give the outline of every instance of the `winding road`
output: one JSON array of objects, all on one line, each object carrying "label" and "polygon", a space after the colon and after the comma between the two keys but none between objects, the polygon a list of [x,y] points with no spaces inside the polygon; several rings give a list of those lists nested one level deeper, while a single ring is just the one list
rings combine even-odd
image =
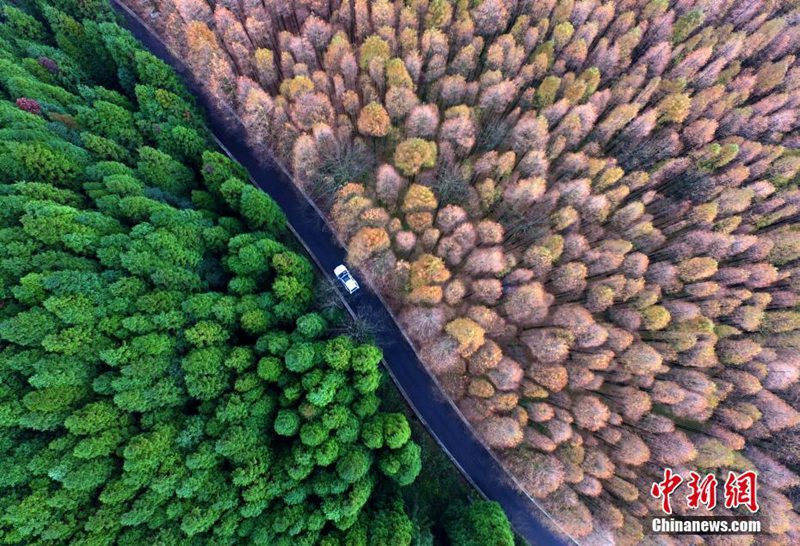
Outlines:
[{"label": "winding road", "polygon": [[[403,396],[433,437],[467,479],[487,499],[497,501],[505,511],[515,531],[532,545],[559,546],[573,542],[529,495],[523,492],[519,485],[500,464],[491,452],[476,436],[454,404],[443,395],[437,381],[427,370],[381,298],[362,283],[362,289],[352,295],[340,294],[350,312],[378,321],[383,326],[376,334],[376,341],[383,350],[386,368]],[[276,168],[264,167],[243,140],[244,130],[230,127],[223,115],[208,104],[198,85],[179,60],[175,58],[151,28],[135,14],[117,0],[111,0],[111,4],[123,17],[128,29],[155,55],[171,65],[184,79],[187,86],[206,110],[208,124],[223,151],[247,169],[254,184],[273,198],[285,212],[292,230],[327,278],[338,286],[332,272],[335,266],[345,261],[346,251],[340,246],[319,210],[294,185],[286,173]]]}]

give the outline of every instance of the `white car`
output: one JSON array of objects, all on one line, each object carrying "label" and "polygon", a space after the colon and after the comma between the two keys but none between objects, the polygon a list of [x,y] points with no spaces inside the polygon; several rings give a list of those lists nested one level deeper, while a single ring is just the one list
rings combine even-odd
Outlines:
[{"label": "white car", "polygon": [[344,286],[349,293],[351,294],[359,289],[359,285],[355,279],[351,275],[348,269],[343,265],[339,265],[334,269],[334,273]]}]

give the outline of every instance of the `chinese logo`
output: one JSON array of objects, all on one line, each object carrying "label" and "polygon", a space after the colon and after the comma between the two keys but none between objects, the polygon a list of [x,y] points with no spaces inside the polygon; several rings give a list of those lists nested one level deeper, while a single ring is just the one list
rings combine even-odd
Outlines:
[{"label": "chinese logo", "polygon": [[[757,498],[757,474],[753,471],[747,471],[739,474],[729,471],[723,487],[724,505],[726,509],[734,509],[744,505],[752,514],[759,510]],[[708,474],[703,477],[692,470],[689,474],[689,479],[686,483],[690,491],[686,497],[688,510],[696,510],[702,505],[711,511],[717,506],[717,478],[712,474]],[[671,468],[665,468],[663,480],[653,483],[651,487],[651,495],[655,498],[661,500],[662,509],[664,513],[671,515],[672,511],[671,496],[684,481],[682,477],[674,473]]]}]

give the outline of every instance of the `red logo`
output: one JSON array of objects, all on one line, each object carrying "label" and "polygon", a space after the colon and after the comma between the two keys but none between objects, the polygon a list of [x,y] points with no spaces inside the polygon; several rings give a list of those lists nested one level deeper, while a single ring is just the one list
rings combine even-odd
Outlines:
[{"label": "red logo", "polygon": [[717,478],[712,474],[707,474],[701,481],[700,475],[692,471],[690,474],[690,479],[687,483],[691,491],[687,497],[687,504],[689,509],[697,509],[701,503],[706,506],[709,510],[713,510],[716,506],[717,500],[716,490],[717,486]]},{"label": "red logo", "polygon": [[653,497],[662,499],[662,510],[667,514],[672,514],[672,508],[670,502],[670,496],[683,481],[681,477],[674,474],[670,468],[666,468],[664,471],[664,479],[660,482],[653,483],[651,490],[651,494]]},{"label": "red logo", "polygon": [[[753,471],[747,471],[738,475],[733,472],[729,472],[723,487],[725,509],[735,509],[742,505],[754,513],[760,509],[757,500],[757,473]],[[713,510],[717,504],[717,491],[718,481],[714,474],[707,474],[703,477],[696,472],[690,471],[687,483],[690,491],[686,497],[688,509],[695,510],[704,505],[708,510]],[[683,482],[683,478],[673,472],[671,468],[665,468],[663,480],[652,483],[650,494],[657,499],[661,499],[663,512],[672,515],[671,496]]]},{"label": "red logo", "polygon": [[737,477],[733,471],[729,473],[724,485],[725,507],[731,509],[744,505],[753,513],[757,512],[759,508],[757,500],[757,474],[752,471],[746,471]]}]

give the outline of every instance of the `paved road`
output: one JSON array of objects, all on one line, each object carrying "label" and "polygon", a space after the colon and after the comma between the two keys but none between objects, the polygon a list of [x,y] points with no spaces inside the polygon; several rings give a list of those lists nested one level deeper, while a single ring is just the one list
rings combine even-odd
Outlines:
[{"label": "paved road", "polygon": [[[485,446],[479,441],[453,404],[442,396],[437,382],[420,361],[410,343],[378,296],[362,283],[362,289],[344,299],[351,311],[378,320],[382,326],[377,333],[377,342],[383,350],[388,371],[407,401],[435,439],[465,476],[486,498],[499,502],[508,516],[516,532],[533,545],[560,546],[569,542],[565,535],[554,533],[552,521],[532,499],[522,492]],[[152,53],[170,64],[179,72],[202,106],[206,107],[208,124],[225,151],[248,170],[254,183],[273,198],[283,209],[293,230],[326,276],[331,280],[334,267],[343,262],[346,254],[317,210],[296,188],[283,171],[263,167],[242,139],[243,131],[229,126],[220,114],[208,106],[191,77],[144,22],[115,0],[111,0],[113,5],[123,16],[129,29]],[[551,522],[547,528],[543,522]]]}]

